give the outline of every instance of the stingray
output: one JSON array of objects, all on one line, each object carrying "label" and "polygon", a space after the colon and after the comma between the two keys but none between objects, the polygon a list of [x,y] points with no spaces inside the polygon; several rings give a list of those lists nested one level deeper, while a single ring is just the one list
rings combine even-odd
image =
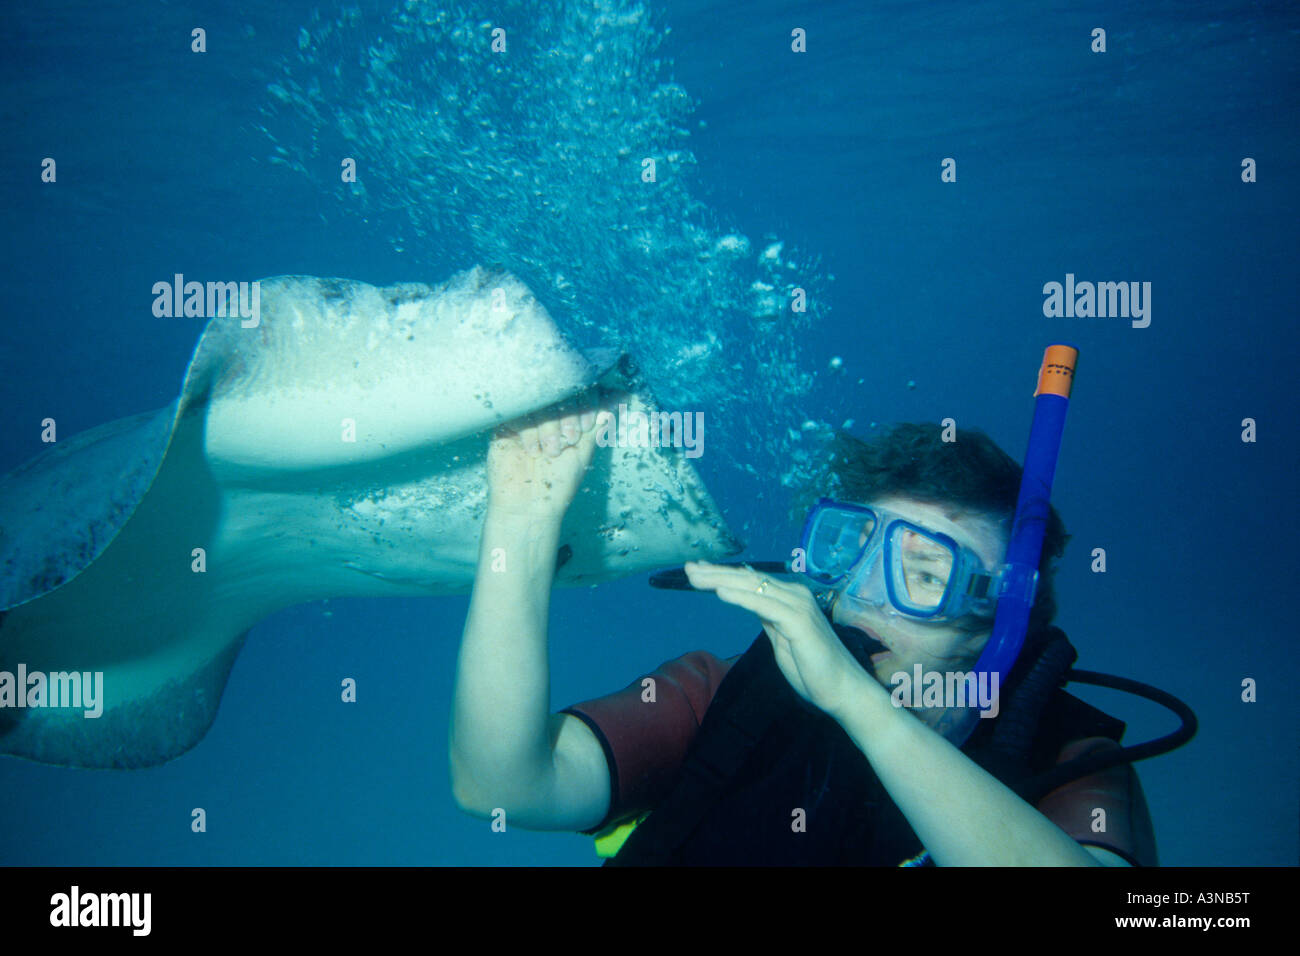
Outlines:
[{"label": "stingray", "polygon": [[[0,672],[54,675],[102,673],[102,715],[68,707],[0,706],[0,752],[57,765],[97,768],[151,766],[173,759],[198,743],[213,722],[227,677],[251,626],[290,605],[333,597],[449,595],[470,591],[486,502],[485,455],[492,430],[581,395],[616,395],[632,412],[656,407],[627,355],[575,349],[523,283],[509,274],[474,268],[440,285],[404,284],[381,288],[356,281],[297,276],[261,280],[260,321],[213,317],[200,336],[177,399],[161,410],[118,420],[61,441],[0,479]],[[741,550],[682,448],[628,442],[599,448],[563,525],[556,584],[589,585],[683,560],[719,558]]]}]

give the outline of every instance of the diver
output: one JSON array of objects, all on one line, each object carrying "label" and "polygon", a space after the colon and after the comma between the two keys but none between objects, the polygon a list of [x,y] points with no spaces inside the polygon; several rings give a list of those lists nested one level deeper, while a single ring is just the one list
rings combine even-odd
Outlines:
[{"label": "diver", "polygon": [[1021,480],[1021,467],[978,430],[959,431],[955,442],[942,440],[938,426],[902,424],[868,443],[840,431],[825,462],[820,489],[835,495],[812,503],[805,522],[797,575],[770,565],[686,564],[683,584],[754,613],[763,629],[747,652],[727,661],[700,650],[669,661],[620,692],[550,713],[546,621],[561,522],[591,460],[605,410],[567,411],[493,435],[488,460],[488,501],[478,569],[457,666],[450,735],[453,795],[461,809],[483,818],[504,810],[511,826],[592,833],[608,865],[1158,865],[1152,822],[1139,781],[1120,745],[1125,724],[1060,689],[1076,653],[1053,619],[1052,569],[1068,537],[1054,508],[1046,521],[1026,636],[1000,687],[995,717],[938,697],[899,707],[890,692],[899,675],[972,673],[993,632],[993,612]]}]

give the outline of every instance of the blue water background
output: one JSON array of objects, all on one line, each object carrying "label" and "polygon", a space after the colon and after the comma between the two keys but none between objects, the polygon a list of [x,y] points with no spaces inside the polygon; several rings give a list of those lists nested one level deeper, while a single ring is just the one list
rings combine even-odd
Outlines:
[{"label": "blue water background", "polygon": [[[983,428],[1019,459],[1028,430],[1034,377],[1045,343],[1070,340],[1082,355],[1054,496],[1073,538],[1058,576],[1059,618],[1088,667],[1153,682],[1191,703],[1201,718],[1201,734],[1183,750],[1139,765],[1165,864],[1296,864],[1300,848],[1299,660],[1294,613],[1297,573],[1296,317],[1300,16],[1289,4],[1073,3],[662,3],[646,9],[671,31],[657,55],[696,103],[690,143],[698,163],[691,193],[761,249],[768,234],[819,260],[820,315],[799,337],[798,367],[815,378],[800,405],[770,416],[786,450],[799,447],[787,429],[807,417],[869,434],[872,422],[943,420]],[[1,219],[5,314],[0,326],[0,473],[40,451],[39,420],[54,416],[62,436],[172,401],[201,322],[151,317],[147,289],[172,274],[247,279],[290,273],[432,283],[471,263],[422,255],[417,240],[396,251],[385,218],[358,214],[294,170],[267,162],[265,66],[291,54],[312,7],[290,2],[232,13],[224,4],[8,4],[0,17]],[[193,750],[166,766],[140,771],[76,771],[0,757],[0,864],[594,864],[590,840],[575,834],[496,833],[452,804],[446,745],[451,678],[466,598],[417,600],[340,600],[288,609],[256,626],[235,666],[213,728]],[[662,661],[700,647],[726,657],[745,649],[758,630],[750,616],[705,596],[652,592],[642,577],[554,595],[550,627],[554,707],[617,690]],[[756,477],[706,452],[700,471],[755,558],[785,554],[792,542],[779,461],[765,451]],[[1151,327],[1137,330],[1121,319],[1044,319],[1041,286],[1070,272],[1089,280],[1148,280],[1154,285]],[[1169,731],[1172,720],[1155,706],[1104,691],[1076,692],[1129,722],[1129,743]],[[718,359],[709,374],[742,400],[752,383]],[[339,704],[340,675],[358,679],[359,703]],[[58,187],[39,184],[39,161],[58,158]],[[209,53],[189,53],[189,29],[207,27]],[[1092,27],[1108,29],[1108,54],[1087,51]],[[957,158],[959,183],[940,183],[939,161]],[[791,54],[789,33],[806,27],[809,53]],[[1241,158],[1258,160],[1259,183],[1241,183]],[[207,833],[190,832],[191,808],[207,809]],[[1106,548],[1108,573],[1089,572],[1095,547]],[[1245,417],[1258,421],[1258,443],[1239,440]],[[1258,702],[1241,702],[1243,679],[1258,681]],[[632,349],[664,347],[650,327]],[[388,3],[361,5],[367,19],[383,20]]]}]

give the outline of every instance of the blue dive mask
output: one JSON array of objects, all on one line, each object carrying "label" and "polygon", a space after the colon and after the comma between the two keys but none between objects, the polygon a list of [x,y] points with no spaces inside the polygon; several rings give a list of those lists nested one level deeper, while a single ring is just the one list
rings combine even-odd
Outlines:
[{"label": "blue dive mask", "polygon": [[839,502],[823,497],[808,514],[801,541],[808,576],[818,584],[834,589],[849,608],[865,606],[929,623],[951,622],[972,616],[993,619],[1007,569],[990,572],[976,553],[948,535],[926,528],[886,508]]}]

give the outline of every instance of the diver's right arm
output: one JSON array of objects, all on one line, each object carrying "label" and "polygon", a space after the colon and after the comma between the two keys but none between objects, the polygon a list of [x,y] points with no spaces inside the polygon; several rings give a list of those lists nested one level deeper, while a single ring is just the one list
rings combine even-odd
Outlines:
[{"label": "diver's right arm", "polygon": [[463,810],[486,818],[499,808],[505,812],[507,823],[530,829],[585,830],[602,820],[610,802],[609,770],[600,742],[584,723],[573,716],[550,713],[547,647],[547,620],[562,519],[593,455],[596,434],[595,415],[570,416],[494,439],[489,452],[489,502],[482,535],[475,582],[458,660],[450,728],[450,767],[454,799]]}]

